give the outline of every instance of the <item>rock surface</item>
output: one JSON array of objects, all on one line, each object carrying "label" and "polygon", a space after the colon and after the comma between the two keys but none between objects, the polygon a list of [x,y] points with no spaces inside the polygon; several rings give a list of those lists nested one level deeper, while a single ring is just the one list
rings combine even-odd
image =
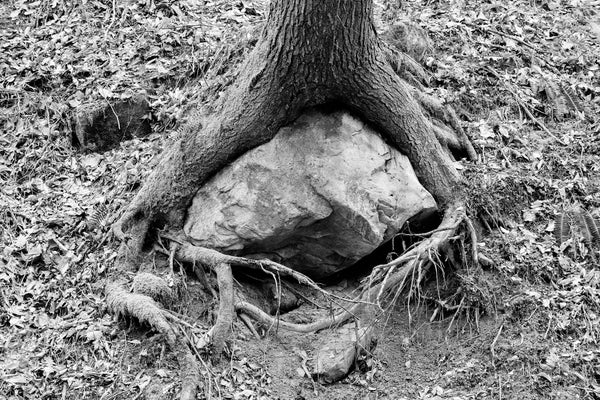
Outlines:
[{"label": "rock surface", "polygon": [[419,183],[407,158],[398,151],[387,145],[376,132],[348,114],[340,112],[329,114],[313,112],[302,115],[293,125],[282,129],[273,140],[247,153],[222,170],[199,190],[188,211],[188,217],[183,230],[202,245],[228,253],[256,257],[266,257],[283,263],[316,279],[324,278],[349,266],[371,252],[398,232],[406,220],[420,213],[429,213],[437,208],[434,199]]},{"label": "rock surface", "polygon": [[315,357],[315,365],[314,376],[321,384],[331,384],[347,376],[353,367],[357,356],[357,351],[365,352],[369,352],[371,348],[371,339],[373,328],[372,326],[368,327],[357,328],[352,324],[341,327],[332,333],[328,335],[327,340],[317,351]]}]

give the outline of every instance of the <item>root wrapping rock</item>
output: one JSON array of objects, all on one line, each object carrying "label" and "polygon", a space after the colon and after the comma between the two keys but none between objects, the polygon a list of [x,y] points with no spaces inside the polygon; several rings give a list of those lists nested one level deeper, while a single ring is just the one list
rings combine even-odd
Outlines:
[{"label": "root wrapping rock", "polygon": [[351,323],[340,328],[327,338],[327,342],[319,349],[316,355],[315,369],[314,373],[315,377],[320,383],[327,384],[333,383],[345,377],[352,369],[359,351],[370,351],[373,326],[368,326],[360,328]]}]

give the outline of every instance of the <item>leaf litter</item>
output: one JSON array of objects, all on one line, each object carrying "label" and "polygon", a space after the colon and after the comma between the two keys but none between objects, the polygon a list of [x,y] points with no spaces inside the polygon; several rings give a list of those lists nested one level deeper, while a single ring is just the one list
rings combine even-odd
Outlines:
[{"label": "leaf litter", "polygon": [[[162,398],[171,398],[178,387],[171,356],[149,343],[158,339],[132,324],[127,330],[104,312],[102,280],[115,261],[117,245],[109,235],[110,224],[144,181],[160,152],[191,105],[202,105],[209,113],[211,104],[235,78],[235,68],[251,49],[268,9],[264,1],[114,1],[16,0],[0,4],[0,249],[0,398],[136,398],[156,384]],[[557,216],[576,208],[587,211],[595,221],[600,215],[600,96],[599,1],[590,0],[484,3],[472,1],[446,2],[397,2],[376,0],[377,28],[383,32],[403,15],[427,30],[436,49],[422,60],[432,76],[432,94],[455,107],[481,158],[480,163],[460,166],[473,186],[471,213],[482,221],[480,249],[496,262],[482,277],[468,272],[462,278],[476,297],[495,299],[497,311],[484,313],[475,331],[464,314],[460,325],[441,315],[431,324],[407,327],[392,321],[376,355],[336,387],[314,387],[306,372],[311,357],[301,350],[288,353],[294,378],[275,376],[273,353],[251,359],[242,349],[255,352],[240,328],[227,368],[202,372],[222,398],[273,398],[294,391],[307,398],[322,397],[457,399],[504,397],[592,398],[599,395],[600,274],[593,247],[578,230],[559,244],[555,238]],[[154,132],[148,139],[125,142],[118,149],[102,154],[74,152],[69,143],[73,110],[88,100],[117,101],[143,91],[150,99]],[[441,342],[435,332],[449,327],[455,329]],[[385,350],[404,355],[394,366]]]}]

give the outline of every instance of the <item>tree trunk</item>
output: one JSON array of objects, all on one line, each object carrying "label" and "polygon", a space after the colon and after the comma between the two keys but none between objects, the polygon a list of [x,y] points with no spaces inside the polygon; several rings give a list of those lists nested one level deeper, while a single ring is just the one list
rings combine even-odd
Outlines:
[{"label": "tree trunk", "polygon": [[[243,65],[236,81],[223,97],[213,116],[205,118],[198,111],[192,114],[177,138],[162,155],[161,161],[114,227],[115,234],[124,241],[125,259],[136,265],[149,229],[156,224],[165,224],[176,230],[182,227],[186,211],[197,190],[216,173],[247,151],[272,139],[282,127],[293,121],[307,108],[325,105],[348,109],[376,128],[384,138],[409,158],[420,181],[446,211],[440,229],[432,232],[432,237],[399,258],[374,270],[371,281],[372,285],[350,309],[339,313],[334,318],[303,325],[281,323],[280,327],[305,332],[333,325],[360,314],[365,304],[378,305],[383,293],[403,285],[416,268],[426,268],[431,262],[430,252],[442,249],[464,219],[462,179],[454,167],[450,150],[474,157],[474,151],[452,113],[408,84],[424,73],[415,61],[404,55],[393,54],[379,39],[373,27],[373,0],[273,0],[259,41]],[[223,255],[209,249],[195,248],[181,238],[162,236],[182,247],[172,252],[172,256],[209,265],[218,273],[221,289],[220,316],[214,330],[213,342],[221,348],[233,316],[231,266],[261,269],[292,277],[317,289],[322,290],[308,278],[286,267],[267,261],[248,260]],[[131,302],[119,285],[108,285],[112,308],[149,321],[165,321],[165,317],[148,296],[138,296]],[[269,321],[270,317],[244,304],[236,304],[235,309],[260,321]],[[188,390],[182,398],[194,398],[193,390]],[[147,311],[142,315],[136,315],[137,310]],[[165,327],[161,331],[173,332]]]},{"label": "tree trunk", "polygon": [[[124,239],[124,229],[132,235],[130,246],[134,254],[139,252],[147,227],[152,223],[165,223],[174,227],[181,226],[187,207],[199,187],[223,167],[247,151],[268,141],[283,127],[295,119],[306,108],[328,104],[348,108],[376,127],[387,140],[408,156],[420,180],[442,206],[452,201],[459,193],[461,181],[447,152],[439,143],[432,123],[411,93],[411,89],[391,67],[386,50],[380,42],[373,27],[373,0],[274,0],[260,39],[241,69],[239,77],[224,97],[213,116],[204,120],[199,112],[193,113],[177,139],[164,153],[161,162],[115,226],[116,235]],[[458,140],[468,151],[470,146],[465,140]]]}]

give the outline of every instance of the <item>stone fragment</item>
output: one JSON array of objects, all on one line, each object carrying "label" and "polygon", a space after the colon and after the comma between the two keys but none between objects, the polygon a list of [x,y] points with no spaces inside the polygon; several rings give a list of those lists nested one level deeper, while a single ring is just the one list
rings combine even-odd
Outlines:
[{"label": "stone fragment", "polygon": [[357,119],[342,111],[328,114],[313,112],[303,115],[290,126],[282,129],[273,140],[248,152],[218,173],[198,191],[189,210],[184,229],[188,235],[204,246],[232,254],[273,259],[317,279],[325,278],[351,265],[394,236],[408,219],[420,213],[430,213],[437,208],[434,199],[419,183],[407,158],[398,151],[386,144],[378,134]]},{"label": "stone fragment", "polygon": [[348,324],[329,334],[324,345],[320,347],[315,355],[315,367],[314,376],[321,384],[330,384],[344,378],[352,369],[357,355],[357,351],[370,351],[372,327],[366,327],[358,328],[353,324]]}]

